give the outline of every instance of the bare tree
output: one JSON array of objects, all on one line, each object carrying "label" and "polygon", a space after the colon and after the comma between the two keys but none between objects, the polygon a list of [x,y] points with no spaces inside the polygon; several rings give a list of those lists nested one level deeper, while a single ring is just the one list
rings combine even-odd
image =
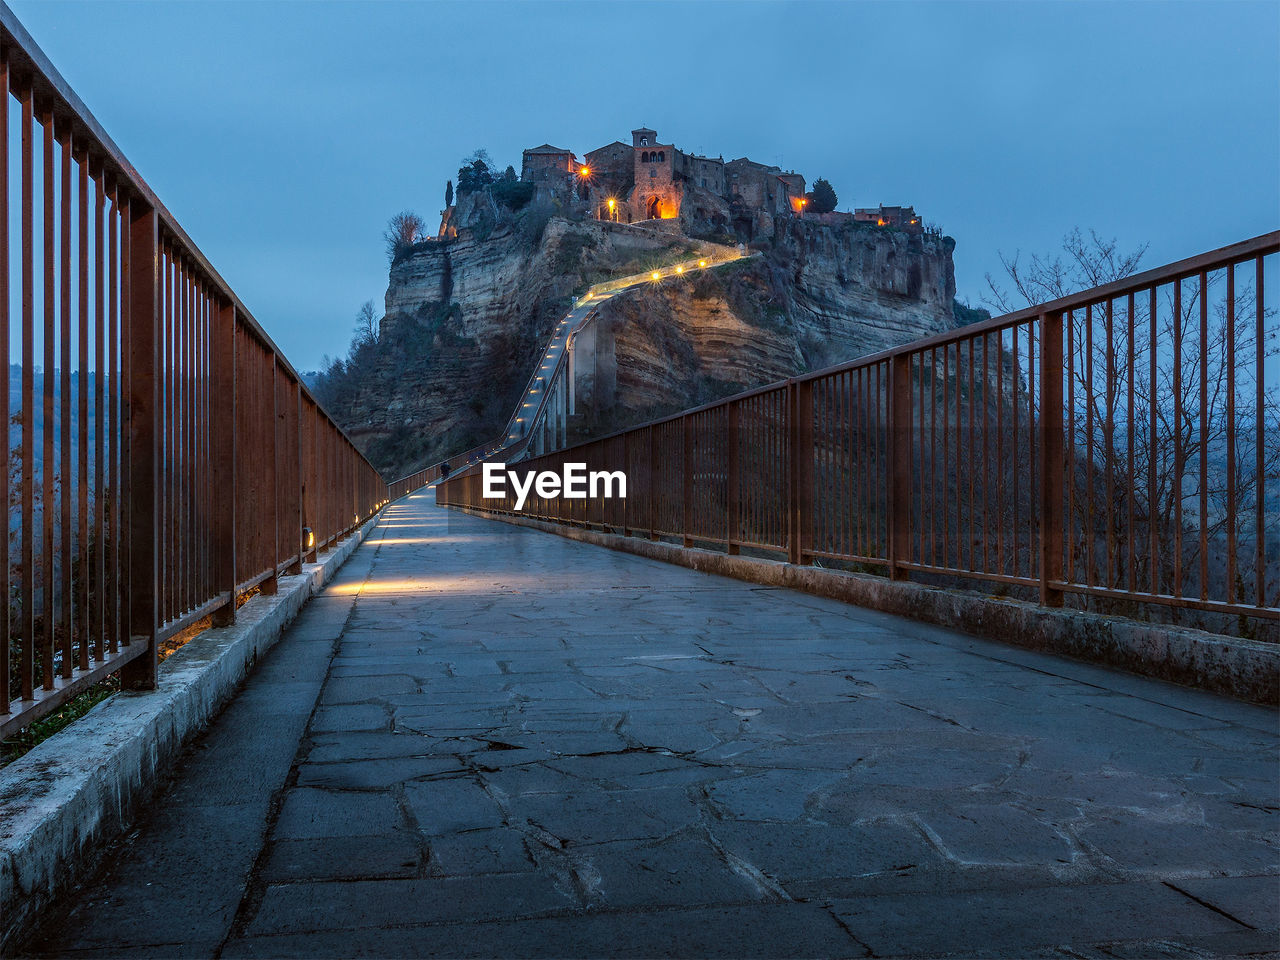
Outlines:
[{"label": "bare tree", "polygon": [[414,212],[406,210],[391,217],[383,235],[389,260],[393,262],[426,236],[425,221]]},{"label": "bare tree", "polygon": [[368,300],[362,305],[357,313],[352,346],[353,352],[364,344],[377,344],[381,337],[381,318],[378,314],[373,300]]},{"label": "bare tree", "polygon": [[1031,254],[1028,262],[1024,261],[1020,249],[1011,256],[998,252],[1002,267],[1012,290],[1001,287],[990,273],[984,274],[989,291],[980,299],[997,314],[1011,313],[1024,306],[1034,306],[1130,276],[1135,272],[1149,245],[1144,244],[1128,252],[1119,252],[1117,239],[1105,240],[1092,228],[1087,239],[1077,226],[1064,236],[1061,251],[1047,254]]},{"label": "bare tree", "polygon": [[[1273,329],[1259,342],[1256,291],[1243,276],[1227,297],[1225,269],[1179,282],[1162,284],[1153,295],[1099,301],[1064,315],[1067,352],[1064,374],[1068,455],[1068,579],[1107,588],[1179,595],[1202,595],[1251,604],[1260,586],[1268,603],[1276,604],[1276,570],[1268,570],[1266,534],[1253,519],[1264,493],[1258,484],[1280,470],[1280,444],[1266,435],[1280,405],[1275,388],[1259,390],[1258,373],[1277,351]],[[1123,253],[1116,242],[1075,228],[1065,236],[1061,252],[1000,257],[1008,288],[988,275],[985,302],[1002,313],[1051,301],[1130,276],[1136,271],[1148,245]]]}]

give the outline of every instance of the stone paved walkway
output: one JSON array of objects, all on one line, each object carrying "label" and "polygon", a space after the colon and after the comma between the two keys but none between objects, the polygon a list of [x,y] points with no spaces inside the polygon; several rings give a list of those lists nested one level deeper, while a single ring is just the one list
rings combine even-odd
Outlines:
[{"label": "stone paved walkway", "polygon": [[1106,957],[1243,954],[1280,948],[1277,732],[1274,712],[1181,688],[984,641],[793,592],[725,580],[507,525],[444,512],[419,495],[396,506],[323,595],[313,601],[186,760],[107,869],[48,923],[32,952],[62,956],[839,956],[962,955]]}]

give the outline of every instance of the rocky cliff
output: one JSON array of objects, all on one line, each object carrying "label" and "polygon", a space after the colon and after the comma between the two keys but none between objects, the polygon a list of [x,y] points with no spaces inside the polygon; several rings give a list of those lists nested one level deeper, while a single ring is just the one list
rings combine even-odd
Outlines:
[{"label": "rocky cliff", "polygon": [[[612,429],[810,369],[852,358],[952,326],[954,241],[862,226],[831,227],[788,218],[758,257],[618,296],[602,308],[589,370],[591,409],[578,426],[581,433]],[[331,410],[386,474],[398,474],[498,435],[545,343],[574,296],[596,281],[655,268],[691,254],[697,242],[612,224],[552,216],[546,206],[531,206],[515,217],[463,228],[457,238],[419,244],[391,266],[381,339],[356,351],[346,366],[324,377],[320,392]]]},{"label": "rocky cliff", "polygon": [[791,221],[762,255],[682,280],[668,280],[607,303],[602,309],[578,375],[584,434],[605,432],[799,373],[879,351],[887,347],[938,332],[953,325],[954,283],[951,240],[864,228],[834,228]]}]

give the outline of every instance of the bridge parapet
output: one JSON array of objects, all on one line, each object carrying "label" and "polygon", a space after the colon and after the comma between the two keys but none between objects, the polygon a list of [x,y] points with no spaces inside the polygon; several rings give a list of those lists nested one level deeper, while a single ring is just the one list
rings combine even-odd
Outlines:
[{"label": "bridge parapet", "polygon": [[[980,582],[1050,607],[1071,605],[1273,637],[1280,617],[1280,369],[1271,346],[1278,337],[1274,292],[1280,240],[1278,231],[1058,300],[753,391],[594,441],[528,459],[527,468],[561,473],[565,462],[586,462],[592,470],[624,470],[630,483],[625,501],[531,497],[520,513],[535,519],[777,556],[791,561],[936,582]],[[485,500],[477,469],[437,486],[438,502],[497,513],[515,513],[513,500]]]},{"label": "bridge parapet", "polygon": [[[388,499],[377,473],[320,405],[288,360],[117,147],[7,7],[0,3],[0,91],[17,102],[18,130],[10,131],[10,109],[0,110],[0,353],[21,350],[20,382],[12,384],[9,360],[0,366],[0,422],[16,422],[20,443],[5,442],[0,480],[10,534],[0,541],[0,565],[9,588],[0,635],[0,738],[29,725],[96,681],[119,670],[125,687],[154,687],[159,645],[209,616],[221,624],[233,620],[238,599],[253,588],[273,593],[276,579],[359,525]],[[12,324],[21,344],[9,343]]]}]

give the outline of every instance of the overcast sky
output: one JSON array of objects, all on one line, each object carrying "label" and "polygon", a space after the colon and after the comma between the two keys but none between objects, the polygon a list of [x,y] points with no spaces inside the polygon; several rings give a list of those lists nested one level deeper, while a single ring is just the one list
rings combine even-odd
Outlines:
[{"label": "overcast sky", "polygon": [[22,22],[181,223],[300,370],[345,351],[354,316],[363,300],[383,301],[387,266],[380,235],[388,216],[409,207],[434,225],[459,159],[479,146],[518,169],[521,149],[548,141],[582,153],[648,125],[684,150],[777,163],[833,182],[842,208],[909,203],[955,238],[958,295],[978,302],[985,272],[999,269],[997,250],[1049,250],[1075,224],[1118,238],[1125,247],[1149,241],[1148,267],[1272,230],[1280,224],[1280,3],[695,3],[150,3],[8,0]]}]

